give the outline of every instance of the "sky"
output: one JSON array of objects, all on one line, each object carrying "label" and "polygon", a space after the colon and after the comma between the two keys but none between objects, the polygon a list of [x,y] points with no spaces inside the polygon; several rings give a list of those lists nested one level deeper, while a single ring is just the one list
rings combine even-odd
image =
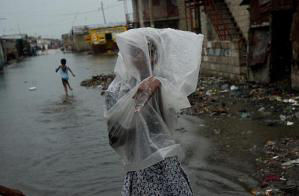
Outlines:
[{"label": "sky", "polygon": [[[104,24],[103,16],[99,9],[102,1],[107,22],[125,22],[124,6],[123,1],[118,0],[0,0],[0,35],[7,34],[25,33],[29,35],[38,36],[40,35],[46,38],[61,38],[61,34],[70,32],[72,26],[96,24]],[[131,1],[129,0],[128,1],[129,14],[132,10]]]}]

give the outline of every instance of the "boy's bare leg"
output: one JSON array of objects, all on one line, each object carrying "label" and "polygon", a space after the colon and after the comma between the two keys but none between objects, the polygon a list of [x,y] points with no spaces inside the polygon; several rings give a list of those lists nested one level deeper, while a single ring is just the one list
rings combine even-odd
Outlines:
[{"label": "boy's bare leg", "polygon": [[70,90],[72,91],[73,90],[70,85],[68,81],[67,80],[67,84]]},{"label": "boy's bare leg", "polygon": [[66,97],[67,96],[68,96],[67,84],[66,86],[65,82],[63,82],[64,89]]}]

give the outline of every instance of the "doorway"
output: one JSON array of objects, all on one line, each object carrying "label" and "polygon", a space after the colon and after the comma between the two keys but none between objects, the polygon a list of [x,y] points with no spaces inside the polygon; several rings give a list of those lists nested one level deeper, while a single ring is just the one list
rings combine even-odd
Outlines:
[{"label": "doorway", "polygon": [[286,81],[290,82],[291,78],[292,51],[292,47],[290,39],[290,34],[293,15],[293,11],[278,11],[272,13],[272,18],[271,35],[272,39],[271,46],[272,44],[271,51],[271,64],[270,77],[272,82],[281,81]]}]

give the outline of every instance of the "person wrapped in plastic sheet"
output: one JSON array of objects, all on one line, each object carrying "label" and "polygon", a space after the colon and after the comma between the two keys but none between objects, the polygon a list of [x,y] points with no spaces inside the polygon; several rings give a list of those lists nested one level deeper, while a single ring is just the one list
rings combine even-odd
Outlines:
[{"label": "person wrapped in plastic sheet", "polygon": [[127,172],[122,192],[123,195],[193,195],[187,178],[179,163],[182,153],[180,146],[173,138],[173,131],[176,126],[177,112],[190,106],[187,96],[196,90],[200,66],[203,35],[171,29],[140,28],[131,30],[117,35],[116,41],[119,48],[119,52],[115,70],[115,78],[106,91],[106,105],[105,116],[108,122],[109,143],[121,157]]}]

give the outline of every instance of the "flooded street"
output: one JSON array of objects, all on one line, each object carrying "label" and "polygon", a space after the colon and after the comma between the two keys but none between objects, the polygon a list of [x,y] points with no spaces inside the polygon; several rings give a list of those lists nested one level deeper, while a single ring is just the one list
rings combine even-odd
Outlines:
[{"label": "flooded street", "polygon": [[[103,117],[103,106],[104,100],[97,91],[80,87],[80,81],[95,73],[110,73],[113,69],[116,58],[104,57],[83,56],[70,54],[63,54],[58,51],[48,51],[52,54],[31,58],[27,58],[23,62],[8,66],[4,73],[0,77],[0,104],[1,108],[0,121],[1,126],[0,149],[0,183],[18,188],[28,195],[119,195],[121,184],[121,166],[118,158],[108,144],[105,121]],[[63,88],[60,76],[54,72],[62,57],[66,58],[76,77],[69,80],[74,90],[70,97],[65,99]],[[36,91],[28,91],[31,86],[37,87]]]},{"label": "flooded street", "polygon": [[[163,133],[168,133],[167,126],[173,129],[173,139],[182,146],[181,165],[188,177],[194,196],[299,196],[299,0],[274,1],[218,0],[207,1],[159,0],[100,0],[45,1],[29,0],[23,1],[1,0],[0,7],[0,196],[16,196],[10,194],[20,191],[28,196],[120,196],[126,174],[121,159],[109,144],[109,138],[114,148],[133,164],[127,167],[135,168],[139,165],[148,166],[157,161],[156,152],[160,148],[162,153],[173,153],[176,146]],[[173,193],[157,190],[162,195],[175,194],[180,184],[177,177],[159,176],[160,171],[178,175],[165,164],[162,169],[154,170],[153,179],[151,172],[133,178],[128,188],[136,187],[137,195],[146,194],[140,184],[156,190],[156,184]],[[108,94],[109,133],[108,138],[107,121],[104,117],[105,98]],[[111,93],[104,92],[115,77],[113,73],[116,62],[118,78],[113,84]],[[67,73],[62,59],[66,59],[66,65],[72,69]],[[64,88],[67,78],[70,84],[68,92]],[[137,114],[138,110],[143,107],[147,109]],[[176,111],[178,119],[171,117]],[[116,52],[121,54],[118,60]]]},{"label": "flooded street", "polygon": [[[93,196],[97,195],[112,196],[120,195],[123,176],[122,166],[117,154],[109,147],[106,129],[106,124],[103,114],[104,99],[96,88],[88,89],[80,86],[80,82],[94,74],[112,73],[116,59],[116,56],[98,56],[71,54],[64,54],[58,51],[49,51],[49,55],[28,58],[19,63],[9,65],[0,76],[0,122],[1,126],[0,133],[0,184],[20,189],[27,195],[33,196],[50,195],[88,195]],[[180,117],[179,126],[176,132],[176,137],[183,145],[186,155],[183,165],[190,177],[193,188],[194,195],[248,195],[249,187],[254,186],[255,181],[249,177],[247,172],[252,170],[252,165],[247,165],[251,161],[237,162],[228,158],[230,164],[225,164],[213,159],[215,151],[215,146],[201,135],[209,130],[209,124],[194,117]],[[59,63],[60,58],[66,58],[76,77],[70,79],[70,83],[74,90],[67,99],[64,95],[63,87],[59,75],[54,72]],[[27,89],[33,86],[37,87],[34,92]]]}]

